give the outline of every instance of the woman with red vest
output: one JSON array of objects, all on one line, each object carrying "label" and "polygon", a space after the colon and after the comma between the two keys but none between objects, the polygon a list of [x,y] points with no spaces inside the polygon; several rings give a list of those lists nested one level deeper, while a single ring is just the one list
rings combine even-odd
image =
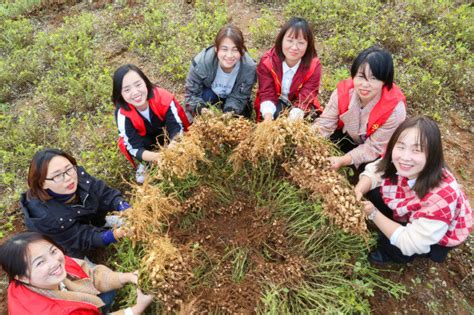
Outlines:
[{"label": "woman with red vest", "polygon": [[321,135],[328,137],[339,146],[345,155],[336,157],[330,157],[332,168],[336,170],[344,166],[354,165],[357,169],[376,159],[382,155],[391,136],[395,130],[406,118],[406,104],[405,97],[399,88],[393,82],[394,71],[392,57],[390,53],[377,47],[371,47],[360,53],[353,62],[351,69],[351,78],[339,82],[321,116],[317,118],[313,127],[318,130]]},{"label": "woman with red vest", "polygon": [[257,120],[271,120],[277,118],[283,109],[290,109],[289,116],[291,120],[301,118],[313,110],[319,111],[320,107],[317,99],[321,76],[321,67],[314,44],[314,36],[312,30],[307,21],[301,18],[293,17],[281,29],[272,48],[263,55],[257,67],[258,87],[255,105]]},{"label": "woman with red vest", "polygon": [[[75,315],[92,315],[109,314],[108,309],[113,301],[114,290],[122,287],[128,283],[137,284],[137,273],[117,273],[102,265],[92,265],[83,260],[75,259],[65,256],[61,250],[51,239],[35,232],[25,232],[14,236],[0,246],[0,264],[9,277],[10,283],[8,289],[8,308],[9,314],[33,315],[40,314]],[[137,303],[132,307],[112,313],[118,315],[134,315],[141,314],[153,300],[153,296],[146,296],[137,288]]]},{"label": "woman with red vest", "polygon": [[134,158],[141,162],[148,162],[157,161],[158,153],[153,151],[158,144],[163,145],[167,137],[171,140],[176,136],[187,130],[189,124],[185,112],[173,95],[167,90],[154,86],[139,68],[131,64],[126,64],[117,69],[113,77],[113,84],[112,101],[116,106],[115,116],[120,135],[119,146],[122,152],[137,170],[136,182],[143,183],[144,178],[145,164],[140,164],[137,169]]},{"label": "woman with red vest", "polygon": [[365,211],[368,216],[380,230],[377,248],[369,254],[369,260],[378,264],[391,262],[404,263],[409,262],[416,257],[427,257],[436,262],[444,262],[449,250],[465,241],[472,229],[472,211],[464,193],[451,172],[445,166],[440,130],[434,121],[423,116],[406,119],[395,131],[388,144],[386,153],[383,158],[367,165],[355,189],[356,196],[359,201],[364,194],[371,201],[366,202]]}]

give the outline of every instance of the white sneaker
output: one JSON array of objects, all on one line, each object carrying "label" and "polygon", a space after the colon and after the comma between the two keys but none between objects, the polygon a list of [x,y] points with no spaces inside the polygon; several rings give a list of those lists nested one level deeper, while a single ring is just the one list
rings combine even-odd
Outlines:
[{"label": "white sneaker", "polygon": [[137,168],[136,173],[136,182],[139,184],[143,184],[145,180],[146,170],[146,165],[142,163],[140,163]]}]

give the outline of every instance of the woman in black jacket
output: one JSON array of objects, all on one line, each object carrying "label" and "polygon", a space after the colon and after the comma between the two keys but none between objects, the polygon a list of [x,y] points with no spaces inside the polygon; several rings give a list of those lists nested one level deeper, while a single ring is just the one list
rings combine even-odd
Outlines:
[{"label": "woman in black jacket", "polygon": [[125,234],[122,228],[108,228],[103,226],[110,217],[106,216],[109,211],[122,211],[131,207],[125,200],[119,191],[108,186],[102,181],[91,176],[81,167],[77,166],[76,160],[68,154],[58,149],[46,149],[36,153],[30,164],[28,179],[29,190],[21,196],[21,204],[25,219],[25,223],[28,229],[47,235],[64,248],[67,255],[78,258],[83,257],[89,250],[106,246],[119,240]]}]

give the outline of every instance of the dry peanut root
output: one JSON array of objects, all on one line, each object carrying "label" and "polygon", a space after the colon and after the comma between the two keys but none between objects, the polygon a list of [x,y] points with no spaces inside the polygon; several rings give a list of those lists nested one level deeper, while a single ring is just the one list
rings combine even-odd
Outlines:
[{"label": "dry peanut root", "polygon": [[174,177],[182,179],[183,178],[190,174],[196,173],[198,169],[198,162],[206,162],[205,152],[201,138],[198,134],[190,132],[176,139],[169,145],[160,149],[159,154],[158,164],[153,171],[154,175],[153,178],[159,180],[165,179],[169,180]]},{"label": "dry peanut root", "polygon": [[167,219],[169,215],[182,211],[180,204],[175,198],[166,195],[157,187],[147,182],[141,186],[137,186],[131,199],[132,208],[123,213],[127,223],[124,228],[128,229],[128,235],[134,244],[138,241],[144,241],[148,240],[151,232],[159,228]]},{"label": "dry peanut root", "polygon": [[[267,122],[256,125],[245,119],[237,119],[227,115],[202,115],[196,119],[188,133],[160,151],[160,161],[155,170],[153,179],[164,180],[183,178],[192,173],[196,174],[199,170],[198,162],[208,162],[206,154],[221,154],[222,148],[226,146],[233,151],[229,159],[236,171],[242,168],[247,161],[255,168],[263,161],[270,161],[282,167],[293,181],[300,187],[309,191],[315,200],[322,200],[324,214],[335,224],[347,232],[354,233],[366,238],[368,234],[361,204],[356,201],[352,188],[344,176],[330,169],[328,158],[333,147],[327,140],[315,134],[308,123],[303,121],[290,121],[283,117],[271,122]],[[166,195],[149,180],[142,186],[137,186],[132,201],[133,208],[125,213],[132,242],[140,241],[146,254],[142,261],[140,271],[140,285],[148,292],[156,294],[157,298],[164,301],[167,311],[178,309],[182,303],[182,296],[190,280],[191,275],[188,269],[191,263],[187,263],[186,253],[173,245],[167,235],[161,228],[171,214],[183,211],[191,211],[207,206],[212,199],[213,193],[211,188],[204,186],[199,187],[188,199],[181,204],[174,198]],[[304,263],[289,260],[287,269],[280,271],[296,273],[304,269]],[[242,205],[235,204],[223,210],[234,216],[242,210]]]},{"label": "dry peanut root", "polygon": [[188,282],[192,275],[188,268],[189,264],[185,263],[179,250],[173,245],[168,237],[164,236],[159,236],[147,245],[150,247],[144,252],[148,253],[143,257],[139,274],[139,285],[145,292],[154,294],[156,298],[162,301],[168,311],[178,307],[184,294],[188,288]]},{"label": "dry peanut root", "polygon": [[217,114],[208,113],[203,115],[196,119],[189,132],[198,134],[202,142],[205,149],[215,155],[219,154],[222,145],[227,145],[231,147],[234,147],[248,137],[253,128],[254,124],[247,119],[241,117],[237,118],[227,114],[215,115]]}]

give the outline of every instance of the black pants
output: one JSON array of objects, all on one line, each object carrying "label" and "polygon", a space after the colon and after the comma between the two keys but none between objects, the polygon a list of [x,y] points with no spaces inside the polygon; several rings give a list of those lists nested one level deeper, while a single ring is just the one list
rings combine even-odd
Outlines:
[{"label": "black pants", "polygon": [[[343,133],[342,129],[337,129],[330,137],[331,142],[333,142],[343,153],[347,153],[360,145],[355,143],[352,139],[347,133]],[[349,166],[353,171],[354,174],[348,177],[349,182],[354,185],[358,182],[359,176],[365,169],[365,166],[371,162],[361,164],[357,169],[353,164]]]},{"label": "black pants", "polygon": [[[223,103],[224,105],[226,99],[225,98],[221,98],[217,95],[215,94],[211,88],[204,88],[202,94],[202,98],[205,103],[203,104],[198,104],[197,111],[200,114],[203,108],[207,108],[209,104],[214,105],[218,105],[221,110],[223,110]],[[248,100],[244,107],[244,108],[241,114],[235,114],[237,115],[245,117],[250,119],[253,109],[252,101]]]},{"label": "black pants", "polygon": [[[430,252],[426,254],[416,254],[409,256],[403,254],[399,248],[391,244],[389,239],[384,234],[379,231],[379,235],[377,243],[377,249],[388,255],[394,262],[403,263],[411,262],[415,257],[429,257],[432,261],[440,263],[445,261],[448,252],[454,247],[447,247],[436,244],[431,245]],[[385,203],[382,197],[379,187],[368,192],[365,196],[365,198],[372,202],[377,209],[383,214],[390,219],[393,220],[393,212]],[[403,225],[407,225],[405,223],[398,222]]]}]

